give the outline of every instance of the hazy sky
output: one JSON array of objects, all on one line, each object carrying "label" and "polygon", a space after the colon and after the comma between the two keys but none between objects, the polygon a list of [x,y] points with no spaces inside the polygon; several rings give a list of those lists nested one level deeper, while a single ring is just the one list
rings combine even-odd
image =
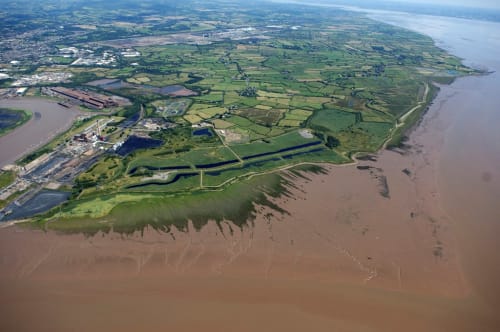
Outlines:
[{"label": "hazy sky", "polygon": [[[500,9],[500,0],[390,0],[395,2],[418,3],[423,3],[421,4],[429,3],[434,4],[455,5],[474,7],[496,8]],[[375,1],[377,0],[372,0]]]},{"label": "hazy sky", "polygon": [[[397,3],[405,3],[426,4],[443,5],[462,6],[476,8],[487,8],[500,9],[500,0],[380,0],[361,0],[359,1],[367,3],[371,2],[375,4],[378,3],[388,3],[392,2]],[[340,0],[342,1],[334,0],[288,0],[293,2],[294,1],[306,3],[313,3],[317,2],[324,3],[330,2],[334,4],[339,3],[345,4],[347,0]],[[352,1],[351,5],[356,6],[357,1]],[[287,2],[287,0],[273,0],[279,2]]]}]

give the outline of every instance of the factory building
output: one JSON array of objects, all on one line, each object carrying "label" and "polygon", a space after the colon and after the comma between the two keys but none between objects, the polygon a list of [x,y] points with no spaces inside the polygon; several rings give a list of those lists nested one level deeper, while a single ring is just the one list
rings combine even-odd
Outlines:
[{"label": "factory building", "polygon": [[112,99],[104,95],[92,94],[79,90],[74,89],[70,89],[62,87],[55,87],[50,89],[50,91],[55,94],[68,98],[73,101],[81,103],[85,106],[95,109],[102,109],[108,107],[118,106],[116,102]]}]

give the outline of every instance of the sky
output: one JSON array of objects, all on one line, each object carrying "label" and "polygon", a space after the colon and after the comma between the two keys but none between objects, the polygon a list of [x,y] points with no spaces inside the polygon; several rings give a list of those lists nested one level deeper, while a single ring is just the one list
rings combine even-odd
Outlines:
[{"label": "sky", "polygon": [[391,0],[391,1],[403,3],[419,3],[424,4],[428,3],[435,4],[451,5],[460,6],[476,7],[493,8],[500,9],[500,0]]},{"label": "sky", "polygon": [[[354,6],[359,5],[360,2],[366,4],[370,3],[377,4],[387,4],[392,2],[402,4],[421,4],[444,5],[464,7],[479,8],[489,8],[493,9],[500,10],[500,0],[353,0],[350,5]],[[333,4],[340,3],[345,5],[348,0],[289,0],[294,1],[306,3],[313,3],[317,2],[322,3],[326,3],[330,2]],[[270,0],[272,1],[283,2],[287,2],[287,0]]]}]

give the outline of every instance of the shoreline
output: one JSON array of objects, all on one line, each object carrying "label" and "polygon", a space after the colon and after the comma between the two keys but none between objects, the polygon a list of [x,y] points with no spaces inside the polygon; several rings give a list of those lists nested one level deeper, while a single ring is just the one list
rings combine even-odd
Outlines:
[{"label": "shoreline", "polygon": [[[500,169],[494,167],[500,163],[499,145],[494,142],[499,142],[500,136],[494,124],[500,119],[497,106],[500,101],[497,91],[500,84],[500,60],[489,54],[497,54],[500,47],[498,36],[500,23],[477,21],[469,28],[461,30],[468,21],[444,18],[438,27],[431,19],[417,21],[413,18],[391,15],[384,22],[415,30],[433,37],[437,45],[463,59],[463,63],[475,68],[482,68],[488,75],[471,76],[458,79],[452,86],[444,86],[443,92],[454,96],[448,100],[442,100],[444,114],[440,117],[444,123],[441,129],[443,133],[442,151],[436,158],[436,181],[439,188],[441,207],[451,220],[462,259],[462,265],[468,279],[477,294],[492,307],[497,307],[500,303],[500,289],[496,281],[500,278],[499,255],[496,249],[497,239],[494,234],[499,234],[498,213],[500,212],[495,198],[500,196]],[[480,35],[479,41],[475,40]]]},{"label": "shoreline", "polygon": [[[359,164],[358,156],[367,155],[375,155],[380,153],[385,150],[393,150],[399,146],[389,147],[388,146],[394,138],[395,133],[399,128],[403,128],[401,134],[401,140],[415,128],[419,124],[429,107],[437,96],[439,89],[431,99],[428,99],[428,94],[432,89],[428,86],[435,83],[425,83],[425,93],[421,101],[407,112],[401,115],[397,120],[393,129],[390,131],[388,136],[381,145],[377,151],[370,152],[364,151],[357,151],[346,157],[352,161],[344,163],[314,162],[301,162],[294,164],[286,165],[260,173],[248,173],[231,178],[216,186],[207,187],[207,185],[199,190],[223,190],[227,185],[231,185],[242,179],[251,179],[256,176],[262,176],[270,174],[274,174],[283,172],[293,168],[310,165],[319,167],[328,166],[340,167],[355,166]],[[30,223],[34,222],[33,218],[19,220],[11,220],[15,223]],[[419,116],[408,123],[407,118],[417,111]],[[44,144],[42,144],[31,151],[37,151],[35,150]],[[58,134],[48,140],[54,139]],[[187,193],[180,193],[181,196]],[[50,223],[50,218],[46,223]],[[96,222],[101,218],[99,217]],[[27,155],[28,152],[23,155]]]}]

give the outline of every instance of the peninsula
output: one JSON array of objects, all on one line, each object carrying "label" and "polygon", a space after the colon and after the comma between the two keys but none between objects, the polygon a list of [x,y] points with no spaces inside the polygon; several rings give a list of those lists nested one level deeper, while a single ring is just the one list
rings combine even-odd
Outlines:
[{"label": "peninsula", "polygon": [[[350,164],[356,154],[374,152],[383,147],[401,148],[406,130],[418,121],[438,90],[434,83],[450,83],[455,77],[474,73],[457,58],[437,47],[429,37],[371,20],[363,15],[338,9],[263,2],[256,5],[192,2],[159,4],[153,0],[142,4],[122,2],[111,11],[107,3],[98,2],[81,6],[68,4],[55,9],[46,2],[32,5],[27,21],[6,20],[1,27],[7,38],[0,43],[11,51],[0,54],[0,64],[9,76],[2,81],[0,107],[21,105],[43,98],[42,104],[32,103],[30,111],[36,114],[38,105],[48,105],[61,114],[61,118],[77,119],[69,130],[54,134],[53,129],[39,135],[46,139],[15,162],[4,165],[5,180],[0,191],[2,220],[28,219],[43,227],[60,230],[94,232],[101,230],[134,231],[148,225],[164,229],[193,220],[200,226],[210,219],[245,223],[255,212],[255,203],[273,206],[268,198],[286,192],[287,180],[275,172],[282,169],[321,172],[319,163]],[[7,11],[15,16],[21,9],[11,2]],[[40,16],[48,10],[53,12],[52,19]],[[22,126],[12,133],[29,131]]]}]

